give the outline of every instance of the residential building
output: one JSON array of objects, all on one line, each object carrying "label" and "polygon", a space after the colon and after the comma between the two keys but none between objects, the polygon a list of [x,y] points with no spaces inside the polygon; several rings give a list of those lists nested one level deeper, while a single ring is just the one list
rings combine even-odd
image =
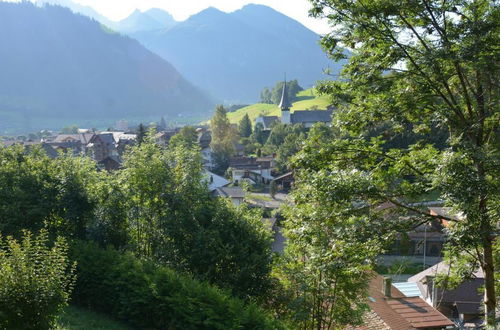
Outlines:
[{"label": "residential building", "polygon": [[99,162],[111,156],[118,156],[118,152],[115,145],[115,140],[112,132],[107,132],[105,133],[97,134],[92,137],[87,146],[90,151],[90,153],[95,161]]},{"label": "residential building", "polygon": [[229,171],[231,172],[233,181],[236,185],[243,181],[247,181],[253,184],[269,184],[273,178],[272,173],[274,161],[266,157],[261,157],[257,158],[253,157],[234,157],[230,160]]},{"label": "residential building", "polygon": [[359,326],[351,326],[347,328],[351,330],[355,329],[364,330],[382,330],[443,329],[454,328],[454,323],[436,309],[419,297],[408,297],[392,285],[391,279],[375,274],[370,281],[368,291],[369,297],[367,301],[370,310],[365,313],[363,317],[363,325]]},{"label": "residential building", "polygon": [[454,288],[441,288],[434,284],[435,277],[439,274],[448,274],[450,271],[450,265],[443,261],[409,278],[407,283],[412,283],[416,285],[422,298],[430,305],[436,308],[447,317],[455,321],[458,327],[473,328],[479,327],[482,323],[484,314],[483,309],[483,295],[480,291],[484,284],[484,273],[480,268],[473,273],[473,278],[466,280]]},{"label": "residential building", "polygon": [[245,193],[243,189],[239,187],[220,187],[213,191],[213,196],[225,198],[230,198],[232,202],[235,206],[238,206],[244,203],[245,195]]}]

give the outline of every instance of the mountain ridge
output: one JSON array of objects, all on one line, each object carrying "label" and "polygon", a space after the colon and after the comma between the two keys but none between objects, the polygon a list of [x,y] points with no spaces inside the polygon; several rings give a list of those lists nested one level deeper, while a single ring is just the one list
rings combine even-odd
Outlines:
[{"label": "mountain ridge", "polygon": [[85,16],[73,14],[70,10],[57,6],[37,7],[29,3],[14,3],[0,2],[0,71],[0,131],[9,127],[38,129],[43,128],[56,128],[62,121],[81,122],[92,118],[96,121],[111,123],[119,119],[143,120],[151,117],[187,115],[208,116],[215,102],[198,88],[187,81],[171,64],[145,48],[134,39],[115,33]]}]

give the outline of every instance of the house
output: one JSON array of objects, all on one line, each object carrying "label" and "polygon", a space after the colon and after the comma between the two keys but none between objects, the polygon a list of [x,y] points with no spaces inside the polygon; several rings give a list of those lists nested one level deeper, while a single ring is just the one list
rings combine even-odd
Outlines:
[{"label": "house", "polygon": [[155,136],[155,140],[158,145],[163,146],[167,146],[170,140],[174,135],[178,133],[178,131],[176,130],[165,130],[167,131],[158,132]]},{"label": "house", "polygon": [[53,149],[59,152],[61,152],[65,154],[71,154],[75,156],[82,155],[86,154],[86,145],[84,145],[79,141],[56,142],[55,142],[51,141],[53,142],[47,142]]},{"label": "house", "polygon": [[363,317],[363,325],[359,326],[351,326],[346,329],[360,329],[387,330],[392,329],[396,330],[427,329],[441,329],[454,328],[454,323],[432,306],[428,305],[424,300],[419,297],[407,297],[393,285],[391,279],[374,274],[369,283],[368,291],[369,295],[367,303],[370,310],[365,313]]},{"label": "house", "polygon": [[261,123],[265,130],[270,130],[276,122],[280,122],[284,124],[302,124],[306,128],[310,128],[315,124],[321,122],[331,126],[333,111],[332,109],[322,110],[297,110],[292,113],[290,112],[291,104],[289,101],[286,80],[283,87],[281,100],[279,106],[281,110],[281,117],[273,116],[261,116],[256,119],[255,124]]},{"label": "house", "polygon": [[274,182],[278,191],[283,191],[287,192],[291,190],[293,186],[294,182],[294,177],[293,172],[289,172],[284,174],[273,179],[272,182]]},{"label": "house", "polygon": [[53,140],[47,142],[55,149],[62,152],[67,153],[72,153],[75,155],[87,154],[87,147],[90,142],[95,135],[94,133],[78,133],[76,134],[60,134],[56,136]]},{"label": "house", "polygon": [[230,198],[232,202],[235,206],[238,206],[244,203],[245,195],[245,193],[242,188],[238,187],[218,187],[212,194],[217,197]]},{"label": "house", "polygon": [[434,283],[435,276],[439,274],[447,274],[450,269],[450,265],[443,261],[409,278],[407,283],[415,283],[420,292],[420,296],[430,305],[436,308],[447,317],[455,321],[459,326],[475,328],[482,323],[483,311],[483,294],[479,291],[484,284],[484,272],[480,269],[475,271],[472,279],[466,280],[454,289],[438,288]]},{"label": "house", "polygon": [[119,156],[116,156],[112,155],[114,156],[109,156],[102,160],[98,162],[98,168],[102,170],[103,169],[109,172],[114,171],[120,169],[121,165],[121,160]]},{"label": "house", "polygon": [[46,155],[53,159],[58,157],[59,153],[49,144],[44,142],[23,142],[26,151],[30,151],[30,149],[34,146],[40,146],[42,150],[46,153]]},{"label": "house", "polygon": [[118,156],[118,152],[115,145],[115,141],[113,133],[107,132],[106,133],[102,133],[94,135],[87,145],[88,150],[89,149],[93,159],[98,162],[102,161],[110,156]]},{"label": "house", "polygon": [[90,141],[95,134],[93,133],[78,133],[76,134],[60,134],[56,136],[54,140],[50,141],[53,142],[73,142],[80,141],[82,145],[86,146]]},{"label": "house", "polygon": [[280,117],[276,116],[260,116],[256,118],[255,122],[256,126],[258,123],[262,124],[264,130],[271,130],[272,126],[276,123],[281,122]]},{"label": "house", "polygon": [[[415,264],[420,264],[430,266],[442,261],[442,253],[446,236],[442,219],[433,219],[416,227],[411,231],[404,234],[399,234],[394,242],[385,254],[380,258],[380,262],[386,265],[390,265],[399,261],[404,261]],[[441,208],[443,204],[442,200],[441,201],[415,203],[410,206],[432,213],[432,209]],[[393,203],[384,203],[373,209],[377,212],[385,212],[387,217],[399,217],[399,214],[393,212],[395,209]]]},{"label": "house", "polygon": [[211,193],[215,191],[218,188],[224,187],[230,184],[230,181],[221,176],[218,175],[207,170],[204,170],[203,176],[207,183],[209,188],[209,190]]},{"label": "house", "polygon": [[230,159],[229,170],[231,172],[234,184],[238,184],[243,181],[247,181],[253,184],[269,184],[273,179],[272,172],[273,168],[271,166],[274,162],[264,157],[257,158],[253,157],[234,157]]}]

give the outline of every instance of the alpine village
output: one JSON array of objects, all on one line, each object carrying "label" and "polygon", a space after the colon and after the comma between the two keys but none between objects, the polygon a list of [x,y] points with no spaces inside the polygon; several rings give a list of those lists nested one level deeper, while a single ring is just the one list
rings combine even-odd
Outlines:
[{"label": "alpine village", "polygon": [[338,0],[226,1],[0,0],[0,330],[251,329],[325,330],[500,329],[500,3],[496,0]]}]

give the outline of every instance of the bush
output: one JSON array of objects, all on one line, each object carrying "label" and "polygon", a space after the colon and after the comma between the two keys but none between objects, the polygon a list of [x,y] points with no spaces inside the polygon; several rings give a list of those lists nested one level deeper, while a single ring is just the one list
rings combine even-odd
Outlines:
[{"label": "bush", "polygon": [[6,239],[0,238],[0,329],[48,329],[54,327],[57,316],[67,304],[74,281],[74,266],[70,267],[67,255],[67,245],[62,238],[57,239],[52,247],[47,246],[47,234],[43,230],[36,238],[26,231],[21,243],[10,237]]},{"label": "bush", "polygon": [[73,249],[73,256],[78,262],[78,278],[74,294],[75,302],[110,315],[125,321],[136,327],[143,329],[278,329],[282,326],[253,304],[246,304],[241,300],[232,297],[226,292],[165,267],[156,266],[149,262],[140,260],[130,254],[124,254],[112,249],[103,250],[90,243],[76,243]]}]

